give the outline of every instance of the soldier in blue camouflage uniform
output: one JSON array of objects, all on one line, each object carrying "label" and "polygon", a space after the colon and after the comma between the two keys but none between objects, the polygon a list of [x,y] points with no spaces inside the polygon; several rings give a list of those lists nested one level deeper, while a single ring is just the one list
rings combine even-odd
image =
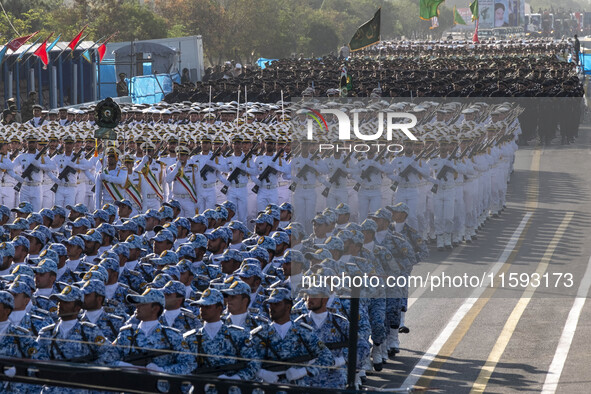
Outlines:
[{"label": "soldier in blue camouflage uniform", "polygon": [[250,286],[251,289],[249,309],[257,309],[261,313],[266,314],[266,312],[263,308],[263,304],[265,300],[266,296],[264,292],[264,288],[261,284],[264,277],[259,264],[255,259],[248,258],[243,261],[242,268],[233,275],[239,278]]},{"label": "soldier in blue camouflage uniform", "polygon": [[115,340],[119,333],[120,328],[124,325],[125,320],[123,317],[107,312],[103,306],[106,294],[106,288],[104,283],[96,279],[92,279],[81,283],[81,289],[84,294],[84,312],[79,321],[85,321],[97,325],[106,338],[111,342]]},{"label": "soldier in blue camouflage uniform", "polygon": [[297,322],[291,319],[292,298],[290,290],[283,288],[275,288],[265,303],[269,305],[269,311],[272,321],[265,336],[255,333],[251,336],[256,347],[261,353],[262,358],[271,361],[293,362],[293,358],[302,358],[297,366],[287,367],[287,365],[276,364],[262,365],[256,376],[268,383],[290,383],[302,386],[311,386],[313,378],[319,375],[321,367],[334,367],[335,361],[331,352],[318,337],[311,326],[302,322]]},{"label": "soldier in blue camouflage uniform", "polygon": [[116,259],[117,255],[112,252],[105,252],[102,256],[112,256],[100,260],[99,265],[103,267],[107,270],[107,280],[105,283],[105,297],[104,306],[109,313],[112,313],[125,319],[127,319],[129,314],[133,313],[133,307],[126,303],[126,295],[134,292],[128,287],[128,286],[118,281],[120,268],[118,259]]},{"label": "soldier in blue camouflage uniform", "polygon": [[[42,329],[37,340],[40,350],[40,359],[88,363],[103,363],[102,358],[111,350],[111,344],[106,339],[98,327],[92,323],[80,321],[77,317],[83,305],[83,292],[76,287],[66,286],[61,293],[50,296],[58,301],[58,311],[59,321]],[[68,389],[61,387],[44,386],[43,393],[81,393],[80,389]]]},{"label": "soldier in blue camouflage uniform", "polygon": [[244,328],[249,332],[261,326],[262,330],[266,330],[270,322],[267,318],[260,314],[258,309],[254,308],[249,308],[251,291],[250,286],[241,280],[230,276],[229,287],[221,291],[225,297],[228,313],[222,317],[226,324],[239,326]]},{"label": "soldier in blue camouflage uniform", "polygon": [[185,332],[202,326],[201,322],[192,310],[182,307],[185,301],[185,287],[181,282],[170,280],[161,289],[165,296],[166,303],[164,312],[159,319],[160,323],[163,325],[175,328],[181,332]]},{"label": "soldier in blue camouflage uniform", "polygon": [[[221,378],[237,380],[253,380],[260,364],[256,359],[258,358],[249,337],[249,332],[240,326],[228,325],[220,318],[224,307],[224,301],[222,293],[216,289],[206,289],[196,303],[200,306],[201,316],[204,322],[203,327],[196,330],[192,330],[184,334],[184,339],[189,345],[191,353],[200,355],[191,359],[191,368],[197,373],[205,373],[208,369],[213,368],[211,372]],[[252,361],[240,362],[242,358],[250,359]],[[216,368],[224,368],[217,373]]]},{"label": "soldier in blue camouflage uniform", "polygon": [[[37,359],[39,356],[39,349],[35,339],[28,330],[15,324],[8,318],[14,309],[14,297],[8,292],[4,291],[0,291],[0,356],[5,357],[25,358]],[[38,393],[42,387],[19,383],[4,382],[0,384],[0,391],[4,392],[21,393]],[[11,367],[3,371],[5,375],[10,377],[15,376],[16,372],[15,368]]]},{"label": "soldier in blue camouflage uniform", "polygon": [[[129,324],[122,327],[117,338],[113,344],[114,353],[108,355],[108,362],[113,365],[132,367],[137,366],[143,366],[150,370],[175,374],[187,374],[191,372],[190,365],[192,356],[188,354],[189,348],[178,330],[161,324],[158,319],[164,311],[165,303],[165,297],[161,290],[149,288],[140,295],[128,295],[127,301],[136,305],[135,317],[141,322],[136,326]],[[150,353],[154,350],[167,350],[164,354],[156,352]]]},{"label": "soldier in blue camouflage uniform", "polygon": [[14,296],[14,306],[13,311],[10,317],[11,322],[15,325],[23,328],[31,332],[33,336],[37,336],[41,329],[54,323],[48,311],[35,308],[33,310],[31,301],[32,289],[30,285],[25,282],[25,280],[32,281],[32,278],[18,275],[7,290]]}]

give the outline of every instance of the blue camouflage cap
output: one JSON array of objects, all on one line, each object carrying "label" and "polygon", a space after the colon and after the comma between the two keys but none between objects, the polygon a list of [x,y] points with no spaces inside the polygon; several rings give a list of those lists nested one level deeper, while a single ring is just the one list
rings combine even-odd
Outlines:
[{"label": "blue camouflage cap", "polygon": [[226,289],[220,291],[225,295],[237,295],[242,294],[249,295],[250,297],[251,290],[250,286],[246,283],[241,280],[236,280],[231,283],[231,285]]},{"label": "blue camouflage cap", "polygon": [[109,249],[104,251],[98,256],[93,259],[95,263],[96,264],[102,260],[103,259],[111,258],[116,260],[119,261],[119,255],[113,251],[113,246]]},{"label": "blue camouflage cap", "polygon": [[83,281],[94,280],[92,279],[98,280],[104,282],[106,282],[108,278],[102,271],[100,271],[94,270],[96,271],[80,272],[79,275]]},{"label": "blue camouflage cap", "polygon": [[264,278],[264,276],[260,267],[260,265],[256,264],[246,264],[241,267],[238,271],[234,273],[234,276],[241,278],[245,277],[246,278],[256,276],[262,279]]},{"label": "blue camouflage cap", "polygon": [[265,261],[269,261],[270,256],[268,251],[266,249],[262,248],[257,245],[248,252],[250,257]]},{"label": "blue camouflage cap", "polygon": [[288,288],[278,287],[274,289],[273,290],[269,296],[264,302],[264,303],[268,304],[273,303],[277,303],[285,300],[292,301],[291,292]]},{"label": "blue camouflage cap", "polygon": [[67,256],[67,250],[65,246],[63,244],[59,243],[51,243],[48,247],[47,251],[48,250],[53,251],[57,254],[59,261],[59,257],[63,256]]},{"label": "blue camouflage cap", "polygon": [[283,256],[283,258],[287,264],[288,263],[294,262],[297,263],[304,263],[305,261],[304,255],[300,251],[291,249],[287,249],[289,250],[286,250]]},{"label": "blue camouflage cap", "polygon": [[360,231],[356,230],[351,230],[352,235],[351,239],[354,244],[363,244],[365,239],[365,238],[364,234]]},{"label": "blue camouflage cap", "polygon": [[251,222],[252,223],[260,224],[262,223],[266,223],[272,225],[274,224],[274,220],[272,216],[268,214],[264,213],[260,214],[259,214],[256,219],[252,219]]},{"label": "blue camouflage cap", "polygon": [[82,227],[91,228],[92,226],[88,218],[84,217],[79,217],[73,222],[69,221],[66,223],[72,227]]},{"label": "blue camouflage cap", "polygon": [[198,270],[191,261],[186,259],[182,259],[177,263],[176,267],[178,268],[180,273],[183,273],[189,271],[194,275],[197,275],[198,271]]},{"label": "blue camouflage cap", "polygon": [[283,211],[293,212],[293,208],[292,204],[291,204],[287,202],[283,202],[279,207],[280,210]]},{"label": "blue camouflage cap", "polygon": [[81,234],[80,236],[84,241],[91,242],[95,242],[102,243],[102,233],[94,229],[91,229],[86,232],[86,234]]},{"label": "blue camouflage cap", "polygon": [[207,218],[203,215],[197,215],[191,218],[188,218],[188,220],[194,223],[199,224],[206,225],[204,226],[208,227],[209,223]]},{"label": "blue camouflage cap", "polygon": [[277,220],[278,221],[280,220],[281,212],[279,208],[278,207],[273,209],[269,208],[264,212],[264,213],[272,217],[273,220]]},{"label": "blue camouflage cap", "polygon": [[107,223],[101,223],[96,229],[96,231],[104,235],[106,234],[112,238],[115,238],[116,234],[116,230],[115,230],[114,226],[111,225]]},{"label": "blue camouflage cap", "polygon": [[229,216],[229,212],[228,211],[225,207],[219,206],[214,210],[218,213],[218,218],[223,220],[227,220]]},{"label": "blue camouflage cap", "polygon": [[282,231],[275,231],[271,236],[274,241],[275,241],[276,245],[282,244],[286,244],[289,245],[290,243],[289,235],[286,232]]},{"label": "blue camouflage cap", "polygon": [[336,237],[331,236],[327,238],[323,244],[314,244],[314,246],[318,248],[322,248],[330,250],[333,250],[344,251],[344,244],[342,240],[337,237]]},{"label": "blue camouflage cap", "polygon": [[227,200],[220,204],[216,204],[216,206],[219,206],[231,211],[236,212],[237,212],[237,207],[235,203],[231,201]]},{"label": "blue camouflage cap", "polygon": [[192,245],[194,249],[202,248],[206,248],[208,239],[205,235],[201,234],[192,234],[189,238],[188,240]]},{"label": "blue camouflage cap", "polygon": [[162,206],[159,210],[160,215],[160,219],[173,219],[174,217],[174,213],[171,207],[167,206]]},{"label": "blue camouflage cap", "polygon": [[172,208],[181,209],[181,205],[179,201],[173,199],[167,202],[165,202],[161,205],[167,206]]},{"label": "blue camouflage cap", "polygon": [[86,272],[80,272],[79,275],[83,280],[90,280],[87,276],[96,272],[100,274],[100,279],[104,281],[108,280],[108,272],[104,266],[98,265],[94,265]]},{"label": "blue camouflage cap", "polygon": [[246,225],[239,221],[232,221],[226,225],[226,226],[232,230],[237,230],[242,232],[245,237],[249,236],[250,232]]},{"label": "blue camouflage cap", "polygon": [[43,217],[38,213],[32,213],[27,216],[28,223],[29,221],[29,226],[33,225],[34,224],[38,225],[43,224]]},{"label": "blue camouflage cap", "polygon": [[176,224],[177,227],[181,227],[186,229],[186,230],[190,231],[191,227],[189,220],[183,217],[177,217],[179,218],[175,219],[173,223]]},{"label": "blue camouflage cap", "polygon": [[168,265],[162,269],[162,272],[172,277],[173,279],[178,280],[180,279],[180,270],[175,266],[177,265]]},{"label": "blue camouflage cap", "polygon": [[329,220],[327,216],[323,215],[316,215],[312,220],[313,223],[318,224],[328,224],[329,222]]},{"label": "blue camouflage cap", "polygon": [[275,240],[271,237],[267,236],[260,236],[257,241],[257,245],[259,248],[263,248],[267,250],[275,251],[276,249],[276,244]]},{"label": "blue camouflage cap", "polygon": [[5,257],[7,256],[14,257],[15,253],[15,248],[13,243],[11,242],[4,242],[0,243],[0,253]]},{"label": "blue camouflage cap", "polygon": [[117,209],[114,205],[107,203],[102,206],[102,210],[105,210],[108,214],[110,216],[116,216],[117,214]]},{"label": "blue camouflage cap", "polygon": [[29,214],[35,212],[31,203],[25,201],[25,202],[18,203],[20,204],[15,208],[11,209],[11,211],[20,213]]},{"label": "blue camouflage cap", "polygon": [[7,291],[14,295],[19,294],[26,294],[29,298],[32,296],[33,290],[30,286],[23,281],[19,280],[14,280],[8,288]]},{"label": "blue camouflage cap", "polygon": [[222,304],[222,306],[224,301],[223,294],[218,290],[209,288],[204,290],[199,300],[192,303],[193,304],[205,306],[209,305]]},{"label": "blue camouflage cap", "polygon": [[51,230],[47,227],[43,225],[39,225],[34,228],[35,231],[39,231],[43,233],[45,236],[46,240],[50,241],[53,237],[53,234]]},{"label": "blue camouflage cap", "polygon": [[95,279],[91,279],[84,282],[78,282],[81,286],[81,290],[84,295],[89,295],[87,294],[95,293],[102,296],[106,296],[106,286],[104,282],[100,280]]},{"label": "blue camouflage cap", "polygon": [[96,221],[96,219],[100,219],[104,222],[108,222],[109,220],[109,215],[106,211],[102,209],[98,209],[97,211],[96,209],[92,215],[92,216]]},{"label": "blue camouflage cap", "polygon": [[58,269],[56,261],[49,259],[44,259],[39,262],[37,266],[33,267],[32,268],[35,273],[40,274],[51,272],[55,273],[57,276]]},{"label": "blue camouflage cap", "polygon": [[126,221],[120,225],[113,226],[115,230],[120,231],[133,231],[131,232],[137,233],[138,231],[138,227],[137,223],[131,220]]},{"label": "blue camouflage cap", "polygon": [[206,236],[208,240],[213,240],[221,238],[222,239],[226,242],[227,242],[232,239],[231,229],[220,227],[205,235]]},{"label": "blue camouflage cap", "polygon": [[86,214],[88,213],[88,209],[85,204],[81,203],[79,203],[73,206],[71,205],[67,205],[66,208],[66,209],[76,212],[80,214]]},{"label": "blue camouflage cap", "polygon": [[140,295],[134,295],[130,294],[125,297],[129,303],[135,304],[156,303],[160,304],[164,309],[165,305],[165,298],[164,294],[161,290],[153,288],[148,288]]},{"label": "blue camouflage cap", "polygon": [[89,222],[91,226],[91,228],[92,228],[96,227],[94,217],[91,215],[87,216],[86,217],[86,218]]},{"label": "blue camouflage cap", "polygon": [[162,229],[170,231],[176,239],[178,236],[178,227],[176,223],[172,222],[169,223],[167,223],[160,227],[155,227],[154,230],[157,233],[161,231]]},{"label": "blue camouflage cap", "polygon": [[351,212],[349,205],[341,202],[336,206],[335,211],[337,215],[350,214]]},{"label": "blue camouflage cap", "polygon": [[125,242],[129,248],[130,249],[139,249],[141,250],[143,246],[143,240],[141,236],[135,235],[131,234],[133,235],[129,235],[126,239]]},{"label": "blue camouflage cap", "polygon": [[4,226],[10,230],[25,230],[29,229],[29,223],[27,219],[22,218],[18,218],[11,224],[7,224]]},{"label": "blue camouflage cap", "polygon": [[362,231],[362,227],[360,224],[353,222],[349,222],[345,227],[345,229],[350,230]]},{"label": "blue camouflage cap", "polygon": [[379,208],[375,213],[371,214],[368,215],[369,218],[373,218],[382,219],[389,221],[393,220],[392,219],[392,214],[389,210],[384,208]]},{"label": "blue camouflage cap", "polygon": [[39,213],[42,217],[45,217],[53,221],[55,215],[54,211],[47,208],[43,208]]},{"label": "blue camouflage cap", "polygon": [[133,209],[133,206],[131,201],[127,199],[122,199],[118,201],[115,201],[114,204],[119,207],[122,206],[126,206],[130,208],[131,209]]},{"label": "blue camouflage cap", "polygon": [[124,257],[129,258],[130,250],[129,244],[125,243],[119,243],[114,246],[111,250],[119,256],[119,255],[123,255]]},{"label": "blue camouflage cap", "polygon": [[344,229],[346,230],[341,230],[335,235],[344,242],[352,239],[353,234],[351,231]]},{"label": "blue camouflage cap", "polygon": [[171,294],[177,294],[183,297],[184,297],[186,293],[186,289],[184,284],[176,280],[172,280],[172,281],[167,282],[165,286],[162,288],[162,292],[166,295]]},{"label": "blue camouflage cap", "polygon": [[163,266],[166,265],[175,264],[177,263],[179,259],[178,255],[174,252],[170,250],[165,250],[156,258],[150,259],[150,262],[159,266]]},{"label": "blue camouflage cap", "polygon": [[146,218],[144,215],[136,215],[132,217],[131,220],[139,226],[137,227],[140,227],[145,230],[147,225]]},{"label": "blue camouflage cap", "polygon": [[300,239],[306,236],[306,233],[304,227],[301,223],[297,222],[291,222],[284,230],[289,231],[289,235],[293,236],[297,239]]},{"label": "blue camouflage cap", "polygon": [[14,276],[21,275],[27,276],[33,278],[34,278],[34,272],[31,266],[23,264],[18,264],[11,269],[10,274]]},{"label": "blue camouflage cap", "polygon": [[7,291],[0,291],[0,304],[2,304],[6,306],[11,309],[14,309],[14,298],[12,294]]},{"label": "blue camouflage cap", "polygon": [[11,242],[13,246],[15,249],[19,246],[22,246],[29,250],[30,246],[30,243],[28,239],[24,236],[20,235],[16,237],[11,241]]},{"label": "blue camouflage cap", "polygon": [[391,206],[387,206],[386,208],[392,212],[406,213],[408,216],[409,212],[409,208],[407,204],[403,202],[401,202]]},{"label": "blue camouflage cap", "polygon": [[233,249],[226,249],[222,255],[219,261],[223,262],[233,260],[240,262],[242,262],[243,258],[241,253],[237,250]]},{"label": "blue camouflage cap", "polygon": [[10,210],[7,206],[3,205],[0,205],[0,214],[2,214],[4,216],[10,217]]},{"label": "blue camouflage cap", "polygon": [[361,227],[362,231],[369,231],[376,232],[378,227],[376,222],[374,220],[370,219],[366,219],[361,223]]},{"label": "blue camouflage cap", "polygon": [[328,222],[328,224],[331,224],[336,222],[337,216],[335,212],[332,208],[325,208],[327,209],[323,210],[322,215],[325,216]]},{"label": "blue camouflage cap", "polygon": [[219,218],[218,214],[215,210],[211,209],[206,209],[202,214],[203,216],[209,220],[210,219],[218,220]]},{"label": "blue camouflage cap", "polygon": [[149,287],[156,288],[161,288],[165,286],[165,284],[172,280],[175,280],[169,274],[163,273],[159,273],[159,274],[155,276],[151,283],[150,282]]},{"label": "blue camouflage cap", "polygon": [[304,257],[309,260],[310,259],[319,260],[321,261],[327,258],[332,258],[332,255],[329,250],[325,249],[318,249],[314,252],[308,252],[304,254]]},{"label": "blue camouflage cap", "polygon": [[66,209],[60,206],[53,206],[52,209],[55,218],[55,215],[59,215],[65,218],[67,217],[67,213]]},{"label": "blue camouflage cap", "polygon": [[160,220],[161,216],[159,212],[157,210],[153,209],[150,209],[146,211],[144,215],[147,218],[155,218],[159,220]]},{"label": "blue camouflage cap", "polygon": [[51,294],[50,299],[62,301],[66,302],[79,301],[83,302],[84,296],[82,290],[74,286],[69,285],[65,286],[59,294]]},{"label": "blue camouflage cap", "polygon": [[167,229],[162,229],[164,230],[159,231],[155,237],[151,240],[158,242],[168,241],[169,242],[174,243],[174,235],[171,231]]},{"label": "blue camouflage cap", "polygon": [[117,271],[119,271],[120,265],[119,267],[119,262],[117,259],[111,258],[104,258],[100,260],[99,265],[103,267],[108,270]]},{"label": "blue camouflage cap", "polygon": [[185,243],[181,245],[176,249],[176,253],[179,259],[181,259],[187,257],[192,258],[196,258],[196,254],[192,244],[190,243]]}]

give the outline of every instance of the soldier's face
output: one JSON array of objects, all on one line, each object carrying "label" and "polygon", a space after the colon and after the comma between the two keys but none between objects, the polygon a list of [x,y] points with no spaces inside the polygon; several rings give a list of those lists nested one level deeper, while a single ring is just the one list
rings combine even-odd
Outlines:
[{"label": "soldier's face", "polygon": [[0,304],[0,322],[2,322],[7,321],[8,317],[12,311],[12,309],[7,306],[3,304]]},{"label": "soldier's face", "polygon": [[58,301],[57,312],[58,316],[66,320],[71,320],[76,317],[80,309],[80,305],[76,305],[76,301]]},{"label": "soldier's face", "polygon": [[219,321],[223,307],[219,304],[212,305],[200,305],[200,313],[203,321],[208,322],[214,322]]},{"label": "soldier's face", "polygon": [[89,310],[95,310],[100,308],[101,307],[101,303],[100,302],[99,297],[96,292],[92,292],[92,293],[84,295],[84,309]]},{"label": "soldier's face", "polygon": [[307,297],[306,302],[307,307],[311,312],[321,311],[321,310],[326,304],[327,299],[325,298]]},{"label": "soldier's face", "polygon": [[149,321],[154,319],[157,315],[158,306],[151,303],[145,303],[136,305],[136,310],[135,314],[138,320],[143,321]]},{"label": "soldier's face", "polygon": [[246,312],[248,307],[250,298],[244,297],[240,294],[236,295],[230,295],[226,297],[227,303],[228,311],[234,315],[241,314]]},{"label": "soldier's face", "polygon": [[[53,284],[51,280],[52,279],[52,273],[48,272],[44,273],[36,273],[35,276],[35,284],[37,288],[49,288]],[[56,274],[53,274],[54,278]]]},{"label": "soldier's face", "polygon": [[285,300],[278,302],[269,304],[269,308],[270,316],[273,321],[279,321],[284,320],[289,313],[291,309],[291,304]]}]

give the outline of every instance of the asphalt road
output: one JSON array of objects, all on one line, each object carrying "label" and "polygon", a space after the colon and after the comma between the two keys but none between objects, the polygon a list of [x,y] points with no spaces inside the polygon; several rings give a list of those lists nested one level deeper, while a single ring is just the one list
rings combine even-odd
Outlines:
[{"label": "asphalt road", "polygon": [[[386,364],[381,372],[368,375],[368,386],[389,391],[404,388],[412,388],[417,391],[456,393],[521,393],[528,392],[591,393],[591,377],[589,373],[591,342],[591,302],[586,302],[591,278],[591,125],[582,125],[576,144],[561,146],[557,138],[550,147],[530,146],[517,151],[514,171],[508,189],[507,207],[499,218],[489,220],[474,244],[457,247],[451,253],[432,250],[430,259],[416,266],[412,275],[446,275],[486,277],[485,286],[446,288],[411,288],[410,308],[405,318],[410,334],[400,334],[401,352]],[[491,274],[494,285],[490,286]]]}]

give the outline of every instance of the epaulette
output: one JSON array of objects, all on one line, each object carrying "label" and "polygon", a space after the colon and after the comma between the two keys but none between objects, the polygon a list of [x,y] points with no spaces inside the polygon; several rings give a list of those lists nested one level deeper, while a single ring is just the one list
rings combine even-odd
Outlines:
[{"label": "epaulette", "polygon": [[193,329],[189,331],[188,331],[183,334],[183,337],[186,338],[194,334],[197,334],[197,329]]},{"label": "epaulette", "polygon": [[293,321],[300,323],[305,323],[305,316],[307,315],[303,314],[301,315]]},{"label": "epaulette", "polygon": [[115,310],[115,308],[111,307],[103,307],[103,309],[106,313],[111,314],[113,314]]},{"label": "epaulette", "polygon": [[255,320],[259,320],[267,324],[271,323],[270,322],[269,319],[268,319],[265,317],[261,315],[257,315],[253,317]]},{"label": "epaulette", "polygon": [[50,315],[50,311],[37,307],[35,310],[35,312],[41,314],[49,316]]},{"label": "epaulette", "polygon": [[13,326],[15,330],[19,332],[24,334],[28,334],[30,333],[29,330],[26,329],[22,327],[18,326]]},{"label": "epaulette", "polygon": [[120,331],[124,330],[133,329],[133,325],[131,324],[127,324],[129,325],[125,325],[120,328]]},{"label": "epaulette", "polygon": [[193,319],[196,319],[197,317],[192,311],[186,308],[181,307],[181,312],[186,316]]},{"label": "epaulette", "polygon": [[253,336],[260,332],[263,328],[260,326],[257,327],[250,331],[251,336]]},{"label": "epaulette", "polygon": [[260,309],[258,308],[248,308],[248,312],[254,314],[254,315],[258,315],[260,313]]},{"label": "epaulette", "polygon": [[[314,328],[306,323],[302,322],[299,322],[300,326],[301,326],[310,330],[310,331],[314,331]],[[304,316],[306,315],[302,315],[302,317]]]},{"label": "epaulette", "polygon": [[110,312],[108,312],[109,317],[114,318],[118,320],[124,321],[125,319],[122,317],[114,314]]},{"label": "epaulette", "polygon": [[84,321],[80,321],[80,323],[82,326],[86,326],[92,328],[94,328],[98,326],[90,322]]},{"label": "epaulette", "polygon": [[338,313],[332,313],[335,318],[338,318],[348,322],[348,319],[342,315]]},{"label": "epaulette", "polygon": [[123,283],[119,282],[119,286],[126,289],[129,289],[129,286]]},{"label": "epaulette", "polygon": [[51,301],[49,297],[39,295],[39,296],[34,297],[37,299],[41,299],[45,301],[49,301],[47,302]]},{"label": "epaulette", "polygon": [[31,314],[30,317],[31,319],[42,320],[42,321],[46,320],[47,317],[44,317],[36,315]]},{"label": "epaulette", "polygon": [[230,325],[227,327],[234,329],[241,330],[239,331],[244,331],[245,329],[243,327],[235,325]]}]

